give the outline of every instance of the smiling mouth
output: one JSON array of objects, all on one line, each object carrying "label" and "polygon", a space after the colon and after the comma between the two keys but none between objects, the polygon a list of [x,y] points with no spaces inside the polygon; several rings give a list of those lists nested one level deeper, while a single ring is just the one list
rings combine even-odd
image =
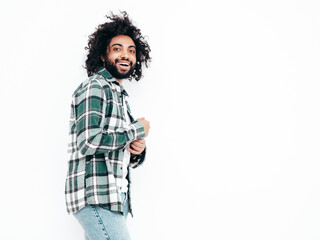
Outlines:
[{"label": "smiling mouth", "polygon": [[123,61],[119,60],[121,61],[118,60],[117,65],[118,63],[119,70],[125,72],[130,70],[131,68],[131,62],[127,61]]},{"label": "smiling mouth", "polygon": [[122,66],[129,66],[131,64],[127,63],[118,63]]}]

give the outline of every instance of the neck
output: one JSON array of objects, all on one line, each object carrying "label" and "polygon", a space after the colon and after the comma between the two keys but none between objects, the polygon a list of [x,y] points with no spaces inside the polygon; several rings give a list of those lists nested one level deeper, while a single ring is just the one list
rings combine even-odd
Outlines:
[{"label": "neck", "polygon": [[116,79],[120,84],[121,85],[123,80],[124,79]]}]

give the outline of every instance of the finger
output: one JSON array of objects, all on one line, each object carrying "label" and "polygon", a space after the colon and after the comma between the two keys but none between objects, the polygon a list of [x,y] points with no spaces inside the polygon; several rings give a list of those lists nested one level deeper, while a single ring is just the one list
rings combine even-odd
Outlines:
[{"label": "finger", "polygon": [[132,142],[133,143],[143,143],[141,144],[145,145],[145,139],[138,139]]},{"label": "finger", "polygon": [[145,140],[143,139],[137,139],[133,141],[132,142],[132,143],[137,142],[141,143],[145,143]]},{"label": "finger", "polygon": [[145,144],[145,139],[138,139],[135,141]]},{"label": "finger", "polygon": [[138,142],[133,142],[132,141],[131,146],[141,147],[145,147],[143,146],[146,144]]},{"label": "finger", "polygon": [[139,151],[136,151],[130,148],[128,149],[130,153],[137,155],[138,155],[142,152]]},{"label": "finger", "polygon": [[145,146],[145,141],[135,141],[130,144],[132,145],[141,146],[141,147]]},{"label": "finger", "polygon": [[143,151],[144,147],[132,145],[130,147],[134,150],[139,151]]}]

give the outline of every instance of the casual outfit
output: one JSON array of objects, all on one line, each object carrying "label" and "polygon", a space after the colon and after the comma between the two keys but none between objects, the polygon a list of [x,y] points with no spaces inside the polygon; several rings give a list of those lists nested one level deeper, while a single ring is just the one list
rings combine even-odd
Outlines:
[{"label": "casual outfit", "polygon": [[[128,95],[120,83],[114,78],[110,74],[105,68],[101,68],[97,73],[90,77],[77,88],[72,97],[70,124],[70,140],[68,152],[70,153],[70,158],[68,162],[68,172],[65,187],[66,204],[68,213],[73,213],[82,225],[87,224],[88,220],[82,221],[87,215],[98,216],[102,215],[102,210],[123,218],[129,212],[132,216],[132,211],[130,191],[130,173],[132,168],[135,168],[142,164],[145,158],[145,150],[139,155],[131,155],[127,148],[132,141],[146,137],[145,136],[143,125],[132,117],[128,101]],[[90,237],[88,226],[84,228],[89,238],[95,240],[100,238]],[[122,200],[125,195],[126,201]],[[105,227],[108,232],[108,226]]]}]

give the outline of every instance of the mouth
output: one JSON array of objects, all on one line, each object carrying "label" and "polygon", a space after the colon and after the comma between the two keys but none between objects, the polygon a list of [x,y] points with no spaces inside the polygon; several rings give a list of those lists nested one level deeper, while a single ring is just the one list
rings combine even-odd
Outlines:
[{"label": "mouth", "polygon": [[121,71],[129,71],[131,67],[131,62],[127,61],[118,61],[117,64]]}]

